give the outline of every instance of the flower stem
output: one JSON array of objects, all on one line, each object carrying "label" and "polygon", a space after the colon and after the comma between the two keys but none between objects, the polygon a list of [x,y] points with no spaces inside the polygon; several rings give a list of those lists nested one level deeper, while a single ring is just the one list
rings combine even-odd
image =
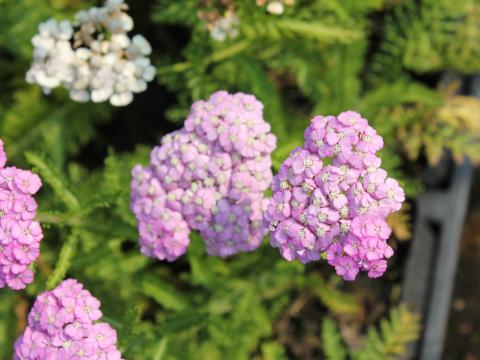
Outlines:
[{"label": "flower stem", "polygon": [[[243,40],[230,46],[221,49],[215,52],[204,58],[204,65],[206,65],[224,60],[234,56],[242,52],[247,49],[250,44],[249,40]],[[176,63],[166,67],[158,68],[157,74],[162,75],[160,74],[178,73],[183,72],[191,68],[194,64],[189,61],[185,61],[187,62]]]}]

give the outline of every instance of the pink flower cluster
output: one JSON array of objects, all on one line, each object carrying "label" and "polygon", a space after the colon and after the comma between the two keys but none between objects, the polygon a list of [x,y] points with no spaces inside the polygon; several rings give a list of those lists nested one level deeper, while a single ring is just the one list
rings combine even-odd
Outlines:
[{"label": "pink flower cluster", "polygon": [[121,360],[121,355],[116,346],[117,340],[116,331],[107,323],[97,322],[102,316],[100,309],[100,303],[88,290],[84,289],[82,284],[73,279],[69,279],[64,281],[53,290],[45,292],[38,296],[28,316],[28,325],[25,331],[17,340],[14,347],[14,360],[88,360]]},{"label": "pink flower cluster", "polygon": [[387,263],[385,259],[393,256],[393,250],[386,242],[392,232],[385,220],[389,214],[400,209],[402,203],[405,199],[404,192],[396,180],[388,177],[386,171],[380,168],[381,160],[376,154],[383,146],[383,140],[361,115],[352,111],[346,111],[337,116],[315,116],[305,132],[305,143],[303,147],[296,148],[282,164],[279,172],[273,179],[273,195],[265,215],[265,222],[270,228],[272,246],[278,247],[283,257],[289,261],[297,259],[303,263],[319,260],[323,254],[327,260],[345,280],[354,280],[360,270],[368,272],[368,276],[372,278],[380,277],[386,271]]},{"label": "pink flower cluster", "polygon": [[270,155],[276,145],[276,139],[270,132],[270,126],[263,118],[263,105],[252,95],[240,93],[230,94],[223,90],[213,94],[208,101],[198,101],[194,103],[182,129],[163,137],[161,146],[153,149],[149,168],[138,166],[133,169],[132,192],[132,208],[137,218],[139,226],[141,250],[143,254],[163,260],[173,261],[184,254],[189,243],[189,234],[191,229],[198,231],[205,241],[207,252],[211,255],[226,257],[239,252],[251,251],[257,248],[268,231],[263,225],[262,218],[268,202],[263,193],[271,185],[272,177]]},{"label": "pink flower cluster", "polygon": [[42,184],[39,177],[29,171],[11,167],[5,167],[7,158],[3,148],[3,143],[0,139],[0,288],[7,286],[15,290],[19,290],[24,288],[33,281],[34,275],[29,266],[39,255],[40,242],[44,236],[39,223],[35,221],[37,204],[32,196],[38,191]]}]

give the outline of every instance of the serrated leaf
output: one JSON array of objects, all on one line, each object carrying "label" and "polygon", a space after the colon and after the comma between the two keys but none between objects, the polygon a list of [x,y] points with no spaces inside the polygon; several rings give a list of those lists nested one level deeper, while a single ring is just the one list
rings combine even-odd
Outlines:
[{"label": "serrated leaf", "polygon": [[71,234],[68,235],[67,240],[62,247],[60,251],[59,257],[55,268],[52,273],[49,277],[46,286],[48,291],[56,287],[64,278],[68,270],[75,255],[80,236],[76,230],[73,230]]},{"label": "serrated leaf", "polygon": [[153,276],[147,276],[142,280],[141,287],[144,294],[152,298],[159,304],[163,306],[164,308],[172,310],[180,311],[188,307],[189,302],[185,296],[179,292],[173,287],[164,282],[160,279]]},{"label": "serrated leaf", "polygon": [[162,325],[166,332],[171,333],[175,333],[189,330],[193,328],[201,327],[208,321],[209,315],[205,313],[199,312],[192,310],[187,311],[168,316],[163,320]]},{"label": "serrated leaf", "polygon": [[29,163],[37,169],[43,181],[47,182],[52,188],[60,200],[62,200],[65,204],[70,210],[75,210],[79,208],[80,202],[74,194],[69,188],[65,180],[61,174],[50,165],[49,166],[48,162],[39,155],[34,153],[28,152],[25,155]]},{"label": "serrated leaf", "polygon": [[356,298],[350,294],[342,292],[332,286],[326,284],[320,274],[312,274],[306,279],[306,283],[310,289],[329,310],[336,314],[343,315],[353,315],[358,314],[360,310],[360,306]]}]

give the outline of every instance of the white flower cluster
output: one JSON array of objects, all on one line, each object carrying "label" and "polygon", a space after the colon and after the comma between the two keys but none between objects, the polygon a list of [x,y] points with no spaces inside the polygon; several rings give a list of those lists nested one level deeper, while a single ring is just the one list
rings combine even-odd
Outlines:
[{"label": "white flower cluster", "polygon": [[238,28],[239,20],[237,16],[234,12],[228,11],[225,15],[221,17],[216,20],[211,24],[211,28],[209,30],[212,38],[217,41],[223,42],[228,38],[232,39],[237,37],[239,34]]},{"label": "white flower cluster", "polygon": [[285,5],[290,6],[294,4],[295,0],[257,0],[256,2],[258,6],[265,6],[266,4],[266,9],[268,13],[275,15],[279,15],[283,14],[285,9]]},{"label": "white flower cluster", "polygon": [[59,22],[53,19],[40,24],[38,34],[33,37],[34,53],[32,65],[26,76],[27,82],[39,84],[47,95],[54,88],[62,85],[69,90],[70,97],[75,101],[84,102],[90,101],[101,102],[108,100],[115,106],[126,106],[133,100],[133,94],[145,91],[149,81],[153,80],[156,72],[148,57],[152,50],[148,41],[141,35],[128,37],[127,32],[133,29],[133,19],[125,12],[129,7],[121,0],[106,0],[104,7],[93,7],[86,11],[77,12],[73,24],[66,20]]}]

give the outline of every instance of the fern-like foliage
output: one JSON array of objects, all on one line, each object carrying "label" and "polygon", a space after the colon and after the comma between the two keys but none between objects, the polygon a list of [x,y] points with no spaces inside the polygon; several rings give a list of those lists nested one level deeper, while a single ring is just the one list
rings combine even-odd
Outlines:
[{"label": "fern-like foliage", "polygon": [[402,68],[411,70],[421,73],[439,71],[446,69],[469,73],[476,72],[480,69],[480,64],[476,60],[480,54],[480,39],[476,34],[480,21],[480,4],[475,0],[462,0],[458,1],[440,0],[424,0],[419,2],[412,0],[399,2],[385,16],[384,32],[385,36],[378,52],[374,57],[372,69],[382,79],[387,78],[395,80],[402,74]]},{"label": "fern-like foliage", "polygon": [[[303,94],[318,110],[331,111],[339,111],[352,95],[359,92],[359,82],[352,83],[356,74],[361,70],[363,64],[358,55],[365,51],[366,24],[361,15],[378,5],[378,1],[365,1],[363,6],[357,6],[352,2],[329,1],[325,2],[298,2],[291,17],[271,17],[250,1],[235,1],[235,11],[242,20],[239,27],[240,37],[223,45],[211,40],[204,24],[200,21],[192,22],[200,8],[192,6],[192,2],[184,1],[160,0],[154,19],[162,23],[178,22],[191,27],[192,35],[191,40],[184,50],[185,61],[160,69],[159,74],[160,81],[176,91],[187,90],[192,95],[184,101],[189,101],[209,95],[213,89],[224,88],[234,90],[252,89],[266,105],[270,105],[274,99],[277,104],[272,107],[266,106],[266,117],[274,124],[290,123],[283,120],[292,113],[288,105],[275,100],[282,91],[275,82],[275,78],[293,76]],[[344,100],[344,104],[334,104],[319,100],[328,93],[330,99]],[[340,72],[354,75],[342,77],[348,82],[338,83]],[[283,134],[280,126],[273,126],[278,136]],[[177,12],[173,9],[183,9]]]},{"label": "fern-like foliage", "polygon": [[[179,120],[185,118],[187,103],[205,97],[218,88],[254,92],[265,104],[265,114],[279,140],[278,148],[274,155],[274,167],[278,165],[288,152],[302,141],[302,132],[312,114],[335,114],[350,108],[358,109],[371,120],[385,138],[387,145],[382,155],[383,164],[392,175],[399,178],[408,195],[413,196],[421,190],[420,183],[403,172],[404,163],[402,156],[414,161],[424,154],[433,165],[448,147],[457,159],[467,156],[477,160],[479,130],[471,126],[474,121],[473,100],[453,102],[437,91],[412,80],[408,71],[426,72],[457,69],[467,72],[475,70],[479,42],[478,37],[473,37],[478,5],[475,1],[420,1],[408,0],[400,2],[376,1],[300,1],[280,16],[272,16],[248,1],[233,1],[234,9],[240,20],[238,37],[224,42],[212,40],[206,26],[197,15],[206,2],[158,0],[153,20],[163,24],[181,24],[191,31],[191,39],[183,49],[183,56],[164,63],[159,69],[159,81],[180,95],[179,105],[169,111],[172,119]],[[463,120],[450,122],[444,118],[452,116],[450,104],[462,105]],[[378,15],[379,23],[368,21],[366,16],[373,11]],[[380,45],[368,43],[380,35]],[[466,43],[461,52],[455,46]]]},{"label": "fern-like foliage", "polygon": [[[149,151],[166,130],[155,126],[164,121],[163,113],[155,114],[151,137],[132,144],[115,133],[125,122],[114,123],[118,114],[107,105],[73,103],[60,88],[47,96],[37,87],[26,84],[24,78],[32,57],[31,37],[35,34],[39,23],[49,18],[71,18],[75,12],[100,2],[71,0],[0,0],[0,133],[12,165],[30,167],[41,175],[44,185],[38,197],[38,219],[45,231],[41,254],[35,266],[36,280],[25,291],[16,294],[0,289],[0,359],[11,358],[12,345],[25,323],[28,306],[39,293],[68,277],[78,278],[101,301],[105,319],[117,330],[123,357],[136,360],[217,359],[285,359],[291,356],[288,344],[281,343],[275,325],[300,294],[317,303],[325,319],[318,321],[318,348],[327,359],[393,359],[402,352],[404,345],[418,334],[418,319],[402,307],[392,309],[390,320],[382,320],[379,328],[372,327],[366,336],[359,335],[365,345],[359,350],[352,349],[345,332],[343,319],[355,322],[363,312],[361,293],[323,276],[321,263],[312,267],[284,261],[266,242],[257,251],[224,260],[205,256],[202,239],[192,232],[189,252],[176,263],[162,263],[140,255],[135,217],[130,212],[130,172],[134,165],[148,162]],[[158,0],[152,1],[127,1],[136,26],[153,45],[152,61],[157,68],[159,86],[151,86],[142,97],[161,92],[168,100],[168,130],[185,119],[192,101],[203,98],[220,89],[253,93],[264,103],[265,117],[279,141],[271,160],[276,170],[293,148],[301,144],[308,119],[315,114],[336,114],[350,108],[361,112],[383,136],[382,166],[398,180],[411,198],[422,189],[411,164],[425,158],[434,165],[447,147],[458,162],[468,155],[477,164],[480,160],[480,103],[473,98],[457,95],[455,89],[439,86],[439,73],[453,69],[465,74],[479,70],[479,6],[477,0],[298,0],[281,15],[274,16],[251,0]],[[213,40],[200,14],[207,7],[216,11],[231,3],[239,20],[237,37],[220,42]],[[398,240],[409,238],[410,213],[407,207],[389,220]],[[106,140],[123,147],[112,149],[103,161]],[[135,129],[137,118],[125,118],[129,129]],[[94,163],[87,158],[101,146]],[[137,110],[135,102],[125,112]],[[420,81],[427,75],[429,84]]]},{"label": "fern-like foliage", "polygon": [[322,339],[323,351],[325,355],[325,360],[345,360],[347,357],[347,352],[342,342],[342,339],[335,324],[332,319],[326,317],[322,323]]},{"label": "fern-like foliage", "polygon": [[350,349],[345,346],[343,342],[342,337],[332,319],[327,317],[322,321],[322,348],[326,360],[342,360],[346,359],[361,360],[383,359],[388,360],[394,360],[399,358],[405,352],[405,348],[408,343],[418,338],[420,331],[420,324],[418,316],[410,312],[404,305],[400,305],[391,309],[388,319],[381,319],[379,328],[374,327],[370,327],[363,345],[358,349]]},{"label": "fern-like foliage", "polygon": [[361,349],[353,352],[351,357],[355,360],[386,359],[385,360],[395,359],[404,353],[406,344],[418,337],[420,329],[419,319],[418,316],[412,313],[404,306],[392,309],[388,320],[381,320],[379,329],[373,328],[369,329],[365,343]]},{"label": "fern-like foliage", "polygon": [[327,283],[321,275],[317,274],[310,274],[305,281],[307,285],[311,290],[314,295],[316,295],[321,302],[331,313],[339,315],[350,316],[355,316],[359,314],[360,310],[360,306],[358,300],[354,295],[343,292],[336,288],[333,283]]},{"label": "fern-like foliage", "polygon": [[[449,149],[458,162],[462,162],[467,155],[474,163],[480,161],[480,134],[478,112],[480,101],[472,97],[455,95],[455,86],[441,87],[438,92],[414,83],[397,82],[392,84],[383,86],[373,91],[366,96],[364,105],[373,115],[373,122],[382,134],[392,142],[388,146],[388,150],[395,149],[402,152],[411,160],[417,160],[423,153],[427,158],[430,164],[435,165],[440,159],[445,148]],[[385,97],[391,98],[385,107]],[[384,106],[377,106],[380,102]]]}]

